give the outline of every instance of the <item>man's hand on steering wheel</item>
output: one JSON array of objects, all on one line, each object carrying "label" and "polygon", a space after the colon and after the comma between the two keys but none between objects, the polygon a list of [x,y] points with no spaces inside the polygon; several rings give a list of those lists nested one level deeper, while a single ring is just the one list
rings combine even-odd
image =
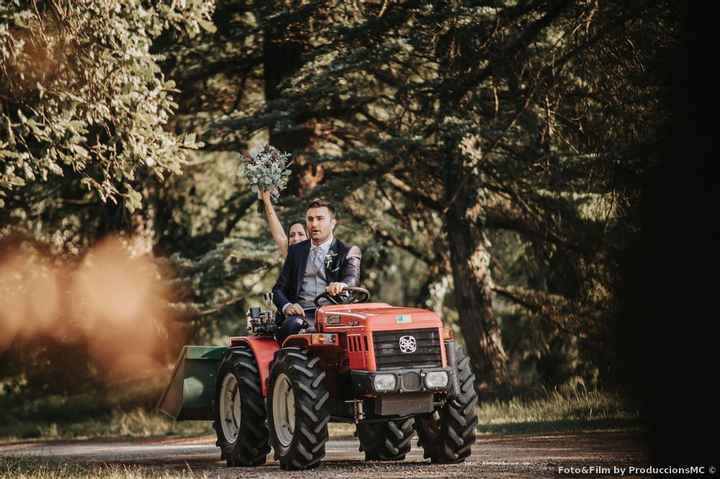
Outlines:
[{"label": "man's hand on steering wheel", "polygon": [[[331,283],[326,289],[326,291],[317,296],[313,301],[317,309],[322,306],[319,302],[320,299],[327,299],[332,304],[345,304],[362,303],[368,300],[370,295],[369,291],[364,288],[358,287],[348,287],[343,283]],[[343,286],[338,294],[334,295],[329,292],[330,288],[334,284]]]},{"label": "man's hand on steering wheel", "polygon": [[347,284],[340,282],[332,282],[326,287],[326,291],[329,295],[336,296],[340,294],[346,287],[347,289]]}]

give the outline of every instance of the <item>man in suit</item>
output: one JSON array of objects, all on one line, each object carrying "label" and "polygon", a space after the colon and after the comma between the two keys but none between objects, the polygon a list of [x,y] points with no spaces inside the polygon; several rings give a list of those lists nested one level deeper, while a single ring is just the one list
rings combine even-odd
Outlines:
[{"label": "man in suit", "polygon": [[273,300],[279,311],[280,328],[276,339],[281,343],[289,335],[298,333],[307,321],[310,330],[314,330],[315,305],[313,299],[324,291],[334,296],[339,294],[345,288],[359,285],[361,253],[358,247],[345,244],[333,237],[333,231],[336,225],[335,210],[331,204],[322,200],[316,200],[310,203],[306,211],[306,228],[310,239],[295,244],[289,247],[288,254],[279,277],[273,289]]}]

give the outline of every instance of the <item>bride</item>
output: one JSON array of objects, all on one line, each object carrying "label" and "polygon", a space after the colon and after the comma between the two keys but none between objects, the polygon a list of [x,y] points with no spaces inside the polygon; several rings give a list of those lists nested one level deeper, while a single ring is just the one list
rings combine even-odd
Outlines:
[{"label": "bride", "polygon": [[303,221],[295,221],[290,224],[286,233],[279,220],[272,203],[270,191],[261,191],[259,195],[263,202],[267,221],[269,225],[271,234],[280,252],[283,259],[287,256],[288,247],[292,245],[308,239]]}]

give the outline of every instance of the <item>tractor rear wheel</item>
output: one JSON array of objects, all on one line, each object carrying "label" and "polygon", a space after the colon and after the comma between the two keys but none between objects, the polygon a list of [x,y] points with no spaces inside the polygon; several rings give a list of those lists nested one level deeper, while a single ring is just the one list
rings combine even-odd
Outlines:
[{"label": "tractor rear wheel", "polygon": [[325,455],[325,445],[328,439],[328,423],[330,419],[329,399],[330,395],[324,383],[325,373],[320,367],[318,357],[311,357],[305,350],[298,348],[283,348],[277,354],[271,368],[267,400],[267,407],[269,415],[269,426],[273,448],[282,469],[300,470],[316,467]]},{"label": "tractor rear wheel", "polygon": [[223,360],[219,368],[216,391],[215,418],[213,425],[217,435],[217,444],[221,449],[222,458],[226,459],[228,466],[258,466],[265,463],[267,455],[270,451],[268,430],[265,423],[266,419],[265,403],[261,393],[258,367],[252,351],[246,346],[240,346],[230,351]]},{"label": "tractor rear wheel", "polygon": [[399,420],[391,420],[384,422],[361,422],[358,426],[358,435],[360,442],[360,451],[365,451],[365,460],[388,461],[392,461],[403,460],[411,448],[411,439],[414,433],[413,425],[414,421],[413,417]]},{"label": "tractor rear wheel", "polygon": [[415,427],[421,444],[424,450],[424,458],[430,458],[432,463],[461,463],[471,454],[471,447],[475,440],[475,430],[477,423],[477,414],[475,410],[477,402],[477,396],[474,385],[475,379],[470,366],[470,359],[462,348],[458,347],[456,372],[461,391],[454,398],[446,402],[442,409],[430,415],[415,417]]}]

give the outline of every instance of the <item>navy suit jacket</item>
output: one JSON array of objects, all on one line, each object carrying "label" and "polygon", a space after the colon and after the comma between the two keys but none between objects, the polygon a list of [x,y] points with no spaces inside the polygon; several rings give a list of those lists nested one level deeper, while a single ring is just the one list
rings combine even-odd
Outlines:
[{"label": "navy suit jacket", "polygon": [[[311,245],[311,240],[306,240],[289,247],[288,254],[278,279],[273,289],[273,301],[278,309],[280,318],[282,318],[282,308],[289,303],[297,303],[299,293],[303,280]],[[350,286],[358,286],[360,277],[360,248],[348,246],[334,237],[324,262],[325,268],[325,274],[328,282],[342,282]]]}]

